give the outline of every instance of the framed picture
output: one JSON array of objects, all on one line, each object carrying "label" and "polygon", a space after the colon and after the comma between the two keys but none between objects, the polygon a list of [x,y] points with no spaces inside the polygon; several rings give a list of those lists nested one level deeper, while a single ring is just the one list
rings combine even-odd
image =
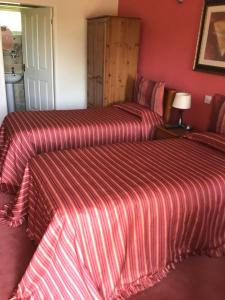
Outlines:
[{"label": "framed picture", "polygon": [[194,65],[194,70],[201,71],[221,73],[225,73],[225,0],[206,0],[204,5],[201,23],[200,28],[195,60]]}]

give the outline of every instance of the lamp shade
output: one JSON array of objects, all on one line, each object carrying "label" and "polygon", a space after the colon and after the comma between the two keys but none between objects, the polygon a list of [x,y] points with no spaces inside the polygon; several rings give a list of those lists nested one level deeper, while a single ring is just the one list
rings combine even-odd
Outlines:
[{"label": "lamp shade", "polygon": [[191,95],[188,93],[176,93],[172,107],[173,106],[174,108],[181,109],[190,109],[191,107]]}]

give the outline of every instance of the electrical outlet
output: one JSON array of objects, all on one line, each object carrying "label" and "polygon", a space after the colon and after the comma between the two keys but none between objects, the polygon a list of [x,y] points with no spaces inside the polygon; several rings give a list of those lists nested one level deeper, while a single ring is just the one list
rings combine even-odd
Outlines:
[{"label": "electrical outlet", "polygon": [[206,104],[210,104],[212,100],[212,96],[210,95],[205,95],[204,102]]}]

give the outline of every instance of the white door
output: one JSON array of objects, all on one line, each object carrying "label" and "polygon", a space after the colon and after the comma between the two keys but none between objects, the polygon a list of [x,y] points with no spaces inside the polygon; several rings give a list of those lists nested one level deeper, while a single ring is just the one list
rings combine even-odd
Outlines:
[{"label": "white door", "polygon": [[4,118],[7,114],[7,103],[5,87],[4,67],[3,54],[2,43],[2,39],[1,30],[0,31],[0,127]]},{"label": "white door", "polygon": [[53,58],[52,35],[52,8],[33,8],[31,9],[26,9],[22,11],[22,26],[23,58],[23,62],[25,66],[24,79],[26,103],[26,110],[50,110],[55,108],[54,101],[54,92],[53,69]]}]

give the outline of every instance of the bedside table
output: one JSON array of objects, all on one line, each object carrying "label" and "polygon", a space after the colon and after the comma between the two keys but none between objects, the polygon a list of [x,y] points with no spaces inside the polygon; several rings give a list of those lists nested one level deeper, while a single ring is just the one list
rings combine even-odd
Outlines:
[{"label": "bedside table", "polygon": [[180,138],[184,136],[185,134],[189,132],[184,128],[179,128],[181,127],[175,128],[166,128],[163,126],[157,126],[155,132],[154,139],[161,139],[176,138]]}]

